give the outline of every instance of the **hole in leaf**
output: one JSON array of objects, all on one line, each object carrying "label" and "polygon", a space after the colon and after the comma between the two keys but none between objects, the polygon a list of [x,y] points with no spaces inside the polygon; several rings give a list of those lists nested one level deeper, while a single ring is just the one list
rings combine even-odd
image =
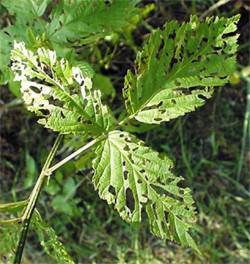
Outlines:
[{"label": "hole in leaf", "polygon": [[173,68],[174,64],[175,64],[179,61],[175,58],[172,58],[171,62],[170,63],[170,69]]},{"label": "hole in leaf", "polygon": [[132,154],[130,152],[128,155],[128,159],[133,163],[134,163],[134,161],[132,157]]},{"label": "hole in leaf", "polygon": [[204,37],[203,36],[202,41],[203,41],[207,43],[208,42],[208,38]]},{"label": "hole in leaf", "polygon": [[100,109],[99,105],[97,104],[95,107],[96,111],[98,112]]},{"label": "hole in leaf", "polygon": [[203,95],[202,94],[198,94],[198,96],[196,96],[200,99],[205,100],[208,99]]},{"label": "hole in leaf", "polygon": [[162,39],[156,54],[156,58],[159,59],[160,58],[160,54],[164,46],[164,42]]},{"label": "hole in leaf", "polygon": [[156,218],[158,218],[157,215],[158,215],[157,212],[156,204],[154,202],[152,205],[152,208],[155,214]]},{"label": "hole in leaf", "polygon": [[84,122],[88,125],[92,125],[92,124],[91,120],[87,120]]},{"label": "hole in leaf", "polygon": [[235,34],[235,32],[229,32],[231,33],[226,33],[222,35],[222,39],[223,39],[234,36]]},{"label": "hole in leaf", "polygon": [[176,36],[175,32],[172,33],[168,35],[170,36],[167,38],[171,39],[174,39]]},{"label": "hole in leaf", "polygon": [[40,89],[34,86],[30,86],[30,89],[34,92],[39,94],[41,91]]},{"label": "hole in leaf", "polygon": [[44,70],[47,75],[51,78],[53,78],[53,75],[50,67],[46,65],[45,64]]},{"label": "hole in leaf", "polygon": [[125,170],[123,173],[125,181],[126,180],[128,179],[128,171]]},{"label": "hole in leaf", "polygon": [[104,4],[108,6],[110,6],[112,2],[109,0],[104,0]]},{"label": "hole in leaf", "polygon": [[127,188],[126,191],[126,204],[128,208],[129,208],[131,212],[133,212],[135,207],[135,203],[132,190],[129,188]]},{"label": "hole in leaf", "polygon": [[162,118],[154,118],[155,121],[162,121]]},{"label": "hole in leaf", "polygon": [[157,186],[151,185],[151,186],[158,194],[163,195],[167,192],[162,188],[163,187]]},{"label": "hole in leaf", "polygon": [[116,192],[114,186],[110,185],[108,188],[108,190],[111,194],[115,196],[116,194]]},{"label": "hole in leaf", "polygon": [[166,220],[168,219],[169,213],[166,211],[164,211],[164,215]]},{"label": "hole in leaf", "polygon": [[56,106],[62,107],[63,105],[63,104],[60,100],[56,99],[54,99],[51,97],[48,98],[49,104]]},{"label": "hole in leaf", "polygon": [[157,106],[157,107],[161,107],[163,105],[163,101],[160,101]]},{"label": "hole in leaf", "polygon": [[171,103],[176,104],[176,100],[174,98],[173,100],[172,98]]},{"label": "hole in leaf", "polygon": [[128,145],[124,145],[126,146],[122,149],[125,151],[129,151],[130,149]]},{"label": "hole in leaf", "polygon": [[40,112],[44,115],[46,116],[50,114],[50,111],[47,109],[40,109]]},{"label": "hole in leaf", "polygon": [[138,172],[143,173],[145,173],[145,171],[146,170],[142,169]]},{"label": "hole in leaf", "polygon": [[137,181],[138,184],[141,184],[142,182],[141,178],[140,180],[139,178]]},{"label": "hole in leaf", "polygon": [[123,166],[126,166],[126,162],[124,160],[122,163]]},{"label": "hole in leaf", "polygon": [[219,51],[223,48],[221,47],[213,46],[212,48],[216,51]]},{"label": "hole in leaf", "polygon": [[63,112],[64,111],[60,111],[60,114],[62,118],[65,118],[65,116]]}]

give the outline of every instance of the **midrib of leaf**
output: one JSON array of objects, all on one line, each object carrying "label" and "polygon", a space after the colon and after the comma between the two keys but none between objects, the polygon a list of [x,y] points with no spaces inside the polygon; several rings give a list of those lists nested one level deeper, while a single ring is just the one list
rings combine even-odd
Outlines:
[{"label": "midrib of leaf", "polygon": [[[205,47],[203,47],[203,49],[199,52],[197,52],[191,56],[191,58],[186,61],[182,67],[179,67],[175,72],[174,70],[172,74],[171,71],[168,77],[167,77],[168,79],[165,84],[177,78],[178,78],[178,73],[188,66],[189,65],[191,64],[193,59],[194,59],[200,54],[202,55],[206,48],[209,47],[207,43]],[[156,95],[155,93],[153,97]]]},{"label": "midrib of leaf", "polygon": [[32,9],[34,14],[38,17],[38,14],[35,9],[35,5],[33,1],[34,0],[29,0],[29,1],[31,4]]},{"label": "midrib of leaf", "polygon": [[167,89],[168,88],[164,88],[166,85],[168,83],[177,78],[178,78],[178,73],[183,70],[183,69],[189,65],[191,65],[193,59],[195,59],[198,55],[203,53],[204,51],[208,46],[208,43],[201,51],[197,52],[191,56],[191,58],[186,61],[183,66],[178,68],[177,70],[170,72],[168,76],[166,76],[166,82],[165,82],[163,87],[162,87],[161,87],[154,92],[153,93],[140,107],[135,113],[130,116],[131,117],[130,119],[137,115],[141,110],[142,109],[147,106],[150,102],[157,94],[163,90]]},{"label": "midrib of leaf", "polygon": [[[83,18],[81,17],[83,16],[79,15],[75,17],[71,20],[65,23],[60,23],[60,24],[59,28],[54,31],[54,32],[49,35],[51,37],[55,35],[57,33],[64,27],[66,26],[66,27],[70,25],[70,24],[74,24],[76,22],[81,21],[79,20]],[[90,18],[92,14],[93,16],[93,11],[92,13],[88,15],[84,15],[85,22],[86,21],[87,21],[89,16]]]}]

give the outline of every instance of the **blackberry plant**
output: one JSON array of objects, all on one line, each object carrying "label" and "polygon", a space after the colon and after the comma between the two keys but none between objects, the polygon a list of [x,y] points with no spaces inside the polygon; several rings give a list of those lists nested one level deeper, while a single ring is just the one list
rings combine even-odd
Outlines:
[{"label": "blackberry plant", "polygon": [[[66,13],[60,13],[70,2],[65,1],[64,5],[60,4],[52,16],[52,22],[47,31],[53,48],[41,47],[34,49],[28,49],[23,41],[15,40],[11,55],[11,67],[15,80],[21,83],[20,90],[27,109],[38,116],[38,123],[59,134],[49,154],[38,179],[28,199],[15,203],[1,205],[0,210],[13,215],[13,209],[17,214],[16,218],[1,220],[4,239],[11,241],[16,232],[10,233],[10,228],[15,230],[21,226],[22,230],[13,263],[20,263],[23,249],[30,223],[36,229],[47,253],[51,255],[61,263],[74,263],[57,238],[55,232],[45,224],[36,208],[38,197],[46,182],[53,176],[53,172],[69,161],[88,151],[93,151],[95,156],[92,162],[93,173],[92,182],[101,199],[106,200],[108,204],[112,204],[122,218],[129,223],[139,223],[146,214],[151,232],[158,237],[176,241],[184,246],[189,246],[199,253],[199,249],[192,237],[192,229],[195,225],[196,213],[190,188],[179,186],[183,178],[172,173],[173,163],[167,156],[161,154],[149,147],[131,131],[131,123],[160,124],[188,113],[203,105],[212,96],[214,87],[225,85],[235,68],[237,44],[236,24],[240,16],[228,18],[211,17],[202,22],[194,15],[188,23],[181,23],[174,21],[167,22],[162,29],[154,29],[137,55],[134,70],[130,70],[126,73],[123,94],[125,107],[119,118],[115,118],[110,108],[102,101],[102,92],[93,85],[91,73],[65,58],[58,59],[56,51],[61,55],[59,46],[70,47],[69,38],[73,41],[78,40],[78,44],[85,44],[106,36],[108,30],[112,32],[124,25],[126,18],[120,18],[120,11],[126,7],[133,8],[136,1],[109,1],[108,7],[101,1],[96,1],[95,13],[93,9],[95,5],[86,0],[87,9],[77,9],[82,1],[76,1],[71,15]],[[86,144],[53,166],[52,162],[63,135],[72,136],[77,135],[83,138]],[[42,14],[47,1],[43,1],[43,5],[36,9],[36,13]],[[15,11],[19,3],[10,6]],[[106,15],[113,19],[109,21],[105,19]],[[3,1],[8,8],[9,2]],[[136,125],[132,129],[136,133]]]}]

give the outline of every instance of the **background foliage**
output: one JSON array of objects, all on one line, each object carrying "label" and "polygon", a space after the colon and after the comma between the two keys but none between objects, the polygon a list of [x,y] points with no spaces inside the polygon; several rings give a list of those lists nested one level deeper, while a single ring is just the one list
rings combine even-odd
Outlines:
[{"label": "background foliage", "polygon": [[[46,222],[36,215],[33,225],[37,231],[30,234],[24,258],[24,263],[34,263],[38,258],[40,262],[55,263],[57,254],[41,230],[45,230],[52,240],[57,235],[75,261],[86,263],[171,263],[246,263],[249,256],[249,189],[249,132],[247,128],[247,93],[250,94],[247,74],[249,54],[249,7],[246,1],[229,1],[227,4],[213,10],[212,14],[228,17],[241,12],[241,18],[237,28],[240,33],[237,70],[231,77],[231,84],[216,90],[215,95],[205,106],[198,111],[148,131],[148,127],[141,126],[138,136],[160,152],[165,152],[172,157],[177,165],[176,172],[186,178],[186,185],[192,187],[198,209],[200,247],[204,255],[203,259],[190,250],[181,248],[175,244],[154,238],[149,234],[146,223],[139,227],[128,225],[95,194],[90,179],[89,161],[93,158],[92,152],[85,157],[68,164],[58,171],[46,188],[47,195],[43,195],[38,207]],[[36,124],[34,117],[26,111],[19,99],[19,86],[13,79],[9,67],[10,50],[14,39],[23,40],[30,49],[45,47],[55,49],[60,56],[69,59],[72,64],[87,70],[99,89],[103,89],[104,99],[115,109],[121,105],[121,90],[127,69],[132,69],[136,52],[152,29],[161,26],[167,21],[173,19],[186,22],[191,14],[202,15],[214,1],[143,1],[134,9],[135,1],[117,1],[117,5],[111,5],[108,19],[103,7],[103,1],[96,1],[98,8],[93,16],[93,1],[84,1],[87,5],[82,7],[82,1],[75,0],[75,8],[69,8],[70,1],[29,0],[13,1],[2,0],[0,7],[0,37],[1,125],[1,168],[0,202],[15,201],[28,195],[52,143],[54,136]],[[6,257],[6,250],[10,253],[16,240],[10,237],[10,241],[0,241],[0,255],[3,262]],[[80,138],[76,137],[72,141],[65,140],[64,148],[59,151],[68,153],[82,144]],[[35,243],[37,236],[43,241],[48,242],[45,246]],[[16,234],[16,230],[4,230],[0,227],[0,232],[11,232]],[[45,254],[44,250],[48,253],[54,256],[54,261]],[[88,24],[83,24],[81,18],[85,18]],[[58,243],[57,251],[63,250]],[[53,229],[45,224],[50,223]],[[86,166],[84,171],[79,169]]]}]

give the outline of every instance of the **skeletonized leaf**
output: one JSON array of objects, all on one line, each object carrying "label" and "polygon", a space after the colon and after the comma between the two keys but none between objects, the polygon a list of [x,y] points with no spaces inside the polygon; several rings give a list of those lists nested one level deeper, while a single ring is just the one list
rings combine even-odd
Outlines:
[{"label": "skeletonized leaf", "polygon": [[15,43],[12,52],[12,69],[15,74],[15,80],[20,81],[23,98],[29,110],[37,114],[40,118],[38,122],[51,129],[63,133],[83,133],[88,132],[92,134],[99,134],[107,129],[115,123],[114,119],[108,107],[102,104],[101,99],[101,92],[92,88],[92,80],[83,74],[79,67],[70,67],[69,62],[63,59],[58,60],[54,51],[48,50],[40,47],[35,53],[25,48],[24,43]]},{"label": "skeletonized leaf", "polygon": [[[192,245],[187,241],[189,237],[189,229],[195,219],[195,214],[193,204],[193,200],[189,189],[179,187],[178,183],[183,179],[172,174],[171,169],[172,163],[167,157],[160,157],[158,153],[147,147],[144,144],[129,133],[115,130],[109,133],[106,140],[100,143],[96,151],[96,158],[93,163],[94,172],[93,182],[101,198],[106,200],[110,204],[114,204],[115,209],[118,211],[122,218],[129,222],[140,222],[142,218],[142,211],[146,209],[151,229],[154,234],[162,238],[174,239],[179,242],[185,245]],[[195,247],[195,242],[191,247]]]},{"label": "skeletonized leaf", "polygon": [[238,35],[234,33],[239,16],[235,16],[231,18],[209,18],[203,22],[199,22],[197,17],[192,17],[189,23],[185,23],[179,24],[176,20],[165,24],[163,31],[159,29],[152,33],[149,39],[137,57],[136,64],[136,72],[133,74],[130,70],[125,79],[124,97],[125,97],[127,111],[139,121],[147,123],[158,123],[172,119],[191,111],[204,104],[206,99],[212,96],[212,91],[211,87],[223,85],[228,81],[229,75],[235,70],[236,58],[235,54],[237,47],[237,39]]}]

